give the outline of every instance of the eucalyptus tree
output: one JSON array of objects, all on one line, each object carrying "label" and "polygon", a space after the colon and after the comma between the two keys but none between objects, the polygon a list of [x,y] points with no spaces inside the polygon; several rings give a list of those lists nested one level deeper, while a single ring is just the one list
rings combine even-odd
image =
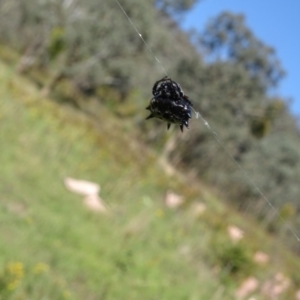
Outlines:
[{"label": "eucalyptus tree", "polygon": [[[194,120],[189,131],[185,136],[179,137],[170,154],[172,161],[186,166],[204,179],[226,191],[228,198],[235,203],[242,209],[258,211],[270,221],[279,221],[277,216],[253,184],[228,155],[229,153],[236,162],[242,166],[253,180],[279,210],[289,202],[296,211],[300,209],[297,196],[300,192],[298,181],[300,170],[299,162],[300,152],[299,130],[295,118],[289,113],[288,104],[280,96],[274,95],[274,90],[284,76],[284,72],[274,50],[259,40],[247,26],[243,16],[225,12],[213,19],[199,38],[198,50],[204,55],[206,63],[200,66],[195,63],[186,61],[177,73],[183,75],[184,83],[183,87],[187,86],[195,107],[208,122],[212,132],[207,128],[201,120]],[[213,131],[217,134],[217,139],[222,141],[228,152],[224,150],[216,140]]]}]

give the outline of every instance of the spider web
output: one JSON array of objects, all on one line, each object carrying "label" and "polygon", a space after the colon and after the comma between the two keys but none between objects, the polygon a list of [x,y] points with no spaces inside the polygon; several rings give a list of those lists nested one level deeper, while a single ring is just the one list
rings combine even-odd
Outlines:
[{"label": "spider web", "polygon": [[[250,185],[256,190],[257,194],[261,196],[265,204],[269,207],[269,211],[278,217],[284,226],[287,231],[295,238],[296,242],[300,242],[300,237],[296,233],[295,229],[291,225],[286,223],[283,217],[280,213],[278,209],[273,205],[271,201],[263,192],[258,185],[250,175],[234,157],[228,149],[223,141],[216,131],[212,128],[206,119],[202,116],[200,112],[196,111],[191,107],[195,114],[195,118],[203,123],[206,129],[209,131],[216,141],[221,147],[225,153],[234,164],[239,171],[243,174],[243,176]],[[115,0],[124,14],[127,18],[130,23],[144,43],[146,47],[151,54],[155,59],[161,68],[164,74],[168,76],[166,71],[163,65],[146,42],[137,28],[126,12],[121,5],[118,0]],[[234,266],[230,259],[221,271],[223,277],[231,273],[234,267]],[[224,294],[225,288],[224,286],[220,286],[212,295],[212,299],[221,299]],[[276,246],[275,248],[275,254],[277,257]],[[251,205],[249,205],[245,212],[246,212]]]},{"label": "spider web", "polygon": [[[246,179],[255,189],[258,193],[264,200],[265,202],[279,219],[284,222],[284,219],[280,213],[272,203],[265,195],[259,187],[258,185],[246,171],[238,162],[229,151],[220,137],[217,133],[209,124],[207,120],[205,120],[201,114],[192,108],[195,114],[196,119],[200,119],[205,126],[210,132],[213,136],[217,142],[223,149],[227,155],[241,172]],[[159,65],[166,76],[168,75],[163,65],[144,39],[142,35],[139,31],[118,0],[115,0],[121,10],[137,33],[140,38],[141,38],[147,49],[151,54]],[[293,227],[289,225],[285,228],[293,235],[298,242],[300,242],[300,237],[296,233]]]}]

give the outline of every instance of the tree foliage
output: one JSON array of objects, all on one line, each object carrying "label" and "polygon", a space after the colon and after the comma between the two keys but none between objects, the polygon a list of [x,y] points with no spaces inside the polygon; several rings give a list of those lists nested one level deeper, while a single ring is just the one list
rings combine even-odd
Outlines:
[{"label": "tree foliage", "polygon": [[200,39],[201,44],[208,53],[225,60],[234,62],[236,64],[241,64],[251,75],[255,79],[265,88],[276,86],[284,74],[283,70],[273,48],[267,46],[255,36],[252,32],[246,25],[243,15],[238,15],[228,12],[224,12],[210,22]]},{"label": "tree foliage", "polygon": [[[284,99],[269,96],[269,90],[279,84],[284,73],[274,50],[258,39],[246,25],[242,16],[229,13],[223,13],[209,23],[204,33],[200,36],[201,48],[206,51],[208,64],[197,70],[196,64],[184,64],[183,73],[187,79],[184,83],[192,92],[192,98],[196,103],[197,107],[233,157],[247,172],[254,181],[278,209],[287,201],[299,209],[297,197],[298,188],[296,183],[300,170],[298,160],[300,146],[299,133],[296,121],[290,114]],[[211,132],[202,127],[193,125],[187,137],[173,149],[171,156],[173,161],[182,163],[197,172],[202,177],[224,189],[230,198],[241,208],[254,211],[266,216],[270,220],[276,221],[277,217],[249,179],[245,177],[216,141]],[[188,81],[192,82],[192,86],[188,85]]]},{"label": "tree foliage", "polygon": [[186,11],[192,8],[192,6],[196,4],[199,0],[155,0],[155,5],[161,10],[167,13],[172,14],[184,13]]},{"label": "tree foliage", "polygon": [[[155,60],[126,18],[115,1],[107,0],[100,1],[92,0],[78,0],[64,1],[58,0],[33,1],[1,0],[0,25],[0,41],[10,44],[22,54],[18,70],[24,72],[37,67],[51,68],[55,66],[56,70],[53,82],[49,85],[52,89],[60,78],[69,78],[83,91],[92,91],[101,86],[107,86],[116,87],[124,96],[135,86],[145,86],[148,81],[155,82],[161,71],[159,66],[155,65]],[[191,55],[195,56],[196,52],[188,42],[188,38],[181,33],[175,23],[168,15],[159,13],[155,7],[148,2],[132,0],[130,1],[119,1],[129,16],[134,20],[135,26],[139,29],[150,48],[157,50],[158,56],[164,58],[163,62],[166,69],[174,68],[173,58],[178,57],[187,46]],[[194,1],[162,1],[156,5],[162,5],[168,10],[187,10]],[[176,42],[176,35],[181,43]],[[148,68],[153,68],[149,75]]]}]

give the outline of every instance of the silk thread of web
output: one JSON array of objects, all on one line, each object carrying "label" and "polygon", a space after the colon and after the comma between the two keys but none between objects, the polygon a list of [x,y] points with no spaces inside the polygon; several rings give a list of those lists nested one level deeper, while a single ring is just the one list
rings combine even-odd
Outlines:
[{"label": "silk thread of web", "polygon": [[[271,202],[264,194],[255,182],[249,175],[246,171],[237,161],[232,155],[226,147],[224,143],[219,136],[211,127],[208,122],[204,119],[200,113],[196,111],[192,108],[194,112],[197,120],[199,117],[208,130],[211,132],[215,139],[238,168],[242,172],[244,176],[248,181],[255,189],[274,212],[278,216],[281,221],[284,221],[284,219],[279,212]],[[144,43],[149,52],[151,53],[157,62],[160,66],[165,75],[168,76],[167,72],[160,61],[144,39],[142,35],[139,31],[118,0],[115,0],[118,5],[123,13],[127,18],[131,25],[135,30]],[[291,234],[295,237],[298,242],[300,242],[300,238],[299,237],[292,228],[291,226],[287,227]]]}]

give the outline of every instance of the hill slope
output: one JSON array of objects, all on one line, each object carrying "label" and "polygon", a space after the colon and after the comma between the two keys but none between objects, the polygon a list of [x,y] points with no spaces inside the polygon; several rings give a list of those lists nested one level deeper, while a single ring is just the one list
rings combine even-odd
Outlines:
[{"label": "hill slope", "polygon": [[[13,69],[0,63],[0,122],[1,126],[0,177],[0,218],[1,222],[0,233],[0,299],[231,299],[244,279],[250,276],[258,277],[257,299],[269,299],[260,292],[263,286],[281,273],[288,279],[288,286],[281,299],[292,299],[300,281],[299,272],[300,263],[279,241],[268,236],[252,220],[248,220],[223,204],[210,189],[199,183],[166,174],[155,153],[138,142],[135,136],[103,106],[96,122],[68,107],[60,106],[43,97],[31,82],[16,75]],[[101,183],[101,195],[108,208],[108,214],[100,214],[89,210],[83,205],[81,197],[71,193],[63,186],[64,179],[69,176]],[[170,189],[184,197],[185,203],[174,210],[164,204],[165,195]],[[245,236],[240,242],[232,242],[228,234],[228,226],[237,226],[243,229]],[[258,251],[263,251],[270,256],[269,262],[262,266],[253,262],[253,256]]]}]

